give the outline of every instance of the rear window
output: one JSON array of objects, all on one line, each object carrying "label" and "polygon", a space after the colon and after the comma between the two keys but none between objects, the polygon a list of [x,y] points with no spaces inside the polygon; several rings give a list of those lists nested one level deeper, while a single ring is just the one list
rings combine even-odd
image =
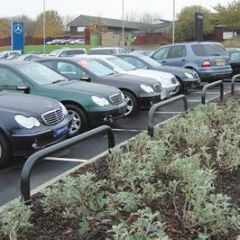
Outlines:
[{"label": "rear window", "polygon": [[193,52],[196,56],[226,56],[228,55],[225,49],[222,47],[218,45],[214,44],[193,44],[195,45],[191,45]]}]

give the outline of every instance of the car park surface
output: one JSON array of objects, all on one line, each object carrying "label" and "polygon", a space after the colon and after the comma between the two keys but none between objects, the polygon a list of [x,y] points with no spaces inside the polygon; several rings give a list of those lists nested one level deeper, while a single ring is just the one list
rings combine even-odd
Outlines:
[{"label": "car park surface", "polygon": [[118,56],[136,67],[136,68],[151,69],[159,71],[164,72],[170,73],[174,75],[180,83],[180,90],[185,90],[193,86],[197,87],[202,85],[201,80],[196,72],[190,69],[185,68],[173,66],[163,65],[158,62],[154,60],[148,56],[134,54],[120,54]]},{"label": "car park surface", "polygon": [[182,42],[184,43],[179,43],[167,45],[161,47],[152,53],[151,52],[150,57],[164,65],[168,65],[189,68],[197,72],[201,80],[214,80],[231,76],[232,71],[231,67],[229,63],[229,58],[228,54],[226,50],[220,43],[216,42]]},{"label": "car park surface", "polygon": [[53,144],[61,140],[67,136],[69,130],[70,120],[71,120],[65,107],[61,103],[54,99],[43,97],[5,91],[0,91],[0,116],[1,114],[0,123],[0,168],[10,165],[13,157],[28,156],[38,150]]},{"label": "car park surface", "polygon": [[[37,164],[32,174],[31,181],[31,185],[34,192],[40,189],[40,185],[44,184],[51,183],[53,178],[57,176],[61,179],[60,174],[70,169],[87,161],[106,150],[108,148],[106,139],[101,136],[96,136],[72,147],[65,152],[59,153],[58,156],[51,156]],[[142,111],[130,118],[125,118],[115,121],[112,126],[116,141],[117,145],[118,144],[126,140],[147,129],[148,115],[148,111]],[[0,171],[0,185],[1,189],[0,198],[0,206],[20,195],[19,181],[21,169],[24,162],[17,161],[19,162],[10,168]],[[183,107],[181,102],[176,102],[160,109],[156,114],[154,123],[157,124],[183,111]],[[197,89],[192,89],[186,94],[189,108],[190,109],[201,102],[201,91]],[[207,100],[211,100],[211,99],[219,96],[219,87],[216,87],[208,91]],[[225,89],[226,92],[230,90],[230,83],[224,83]],[[239,89],[240,85],[238,82],[235,87]]]},{"label": "car park surface", "polygon": [[140,78],[136,76],[124,74],[119,74],[115,72],[110,69],[87,56],[81,56],[83,57],[61,58],[46,58],[37,61],[43,64],[56,71],[62,74],[69,79],[75,79],[88,81],[114,86],[120,89],[123,93],[126,99],[127,103],[127,111],[125,116],[130,116],[135,114],[139,109],[144,108],[148,108],[154,103],[158,102],[160,99],[160,94],[162,89],[161,84],[157,81],[153,79],[147,78]]},{"label": "car park surface", "polygon": [[72,120],[69,132],[69,136],[73,136],[80,133],[97,124],[101,124],[108,121],[112,121],[117,118],[124,116],[127,107],[126,102],[121,91],[117,88],[104,85],[97,84],[78,81],[70,81],[63,76],[39,63],[27,61],[4,61],[0,63],[0,89],[3,89],[13,91],[20,91],[36,95],[46,96],[54,98],[60,101],[64,104],[72,118]]}]

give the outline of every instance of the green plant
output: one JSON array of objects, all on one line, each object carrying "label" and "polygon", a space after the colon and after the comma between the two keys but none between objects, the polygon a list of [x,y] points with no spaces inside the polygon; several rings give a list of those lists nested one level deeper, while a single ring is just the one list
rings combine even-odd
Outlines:
[{"label": "green plant", "polygon": [[159,217],[159,212],[153,213],[150,208],[146,208],[142,210],[139,210],[135,213],[131,214],[130,219],[132,219],[127,222],[123,221],[119,224],[113,226],[111,231],[109,231],[113,236],[114,239],[119,240],[141,240],[156,239],[167,240],[169,239],[165,232],[165,227],[164,223],[162,223]]},{"label": "green plant", "polygon": [[24,233],[28,231],[28,229],[32,227],[32,222],[31,224],[30,220],[32,213],[31,206],[26,205],[22,200],[18,199],[16,200],[11,202],[4,208],[3,212],[0,213],[0,226],[1,232],[5,235],[9,236],[10,240],[17,240],[18,235],[20,236]]}]

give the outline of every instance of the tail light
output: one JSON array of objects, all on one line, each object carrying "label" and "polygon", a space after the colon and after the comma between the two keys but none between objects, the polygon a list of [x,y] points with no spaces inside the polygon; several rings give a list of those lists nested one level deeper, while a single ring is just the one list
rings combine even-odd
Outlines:
[{"label": "tail light", "polygon": [[210,67],[211,65],[210,61],[207,59],[203,61],[205,62],[202,63],[202,67]]}]

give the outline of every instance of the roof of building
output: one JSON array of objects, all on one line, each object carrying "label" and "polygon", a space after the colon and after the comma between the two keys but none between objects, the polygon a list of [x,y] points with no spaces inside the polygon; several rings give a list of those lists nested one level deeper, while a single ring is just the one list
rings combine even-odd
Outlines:
[{"label": "roof of building", "polygon": [[[100,17],[85,15],[80,15],[68,24],[68,26],[72,26],[83,27],[99,23],[104,26],[109,27],[122,28],[123,21],[119,19],[104,18]],[[130,21],[124,20],[124,28],[129,29],[135,30],[139,30],[139,22]],[[165,27],[165,26],[170,24],[171,22],[166,20],[160,19],[158,24],[152,24],[157,26],[155,27],[160,27],[161,25]]]}]

